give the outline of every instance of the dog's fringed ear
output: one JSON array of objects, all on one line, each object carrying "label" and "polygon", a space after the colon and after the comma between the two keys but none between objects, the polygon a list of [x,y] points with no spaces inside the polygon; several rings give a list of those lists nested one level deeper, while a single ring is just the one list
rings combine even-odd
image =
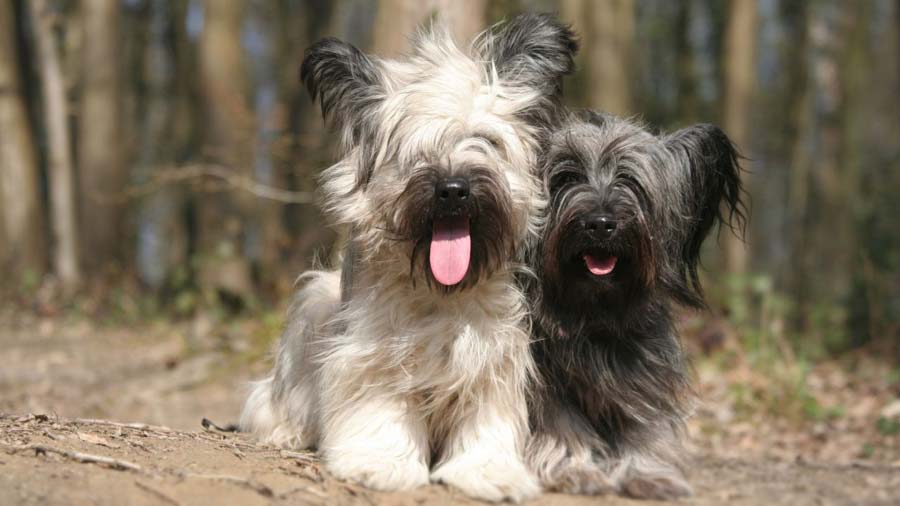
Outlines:
[{"label": "dog's fringed ear", "polygon": [[709,124],[699,124],[675,132],[664,138],[667,148],[675,159],[680,170],[676,177],[681,178],[680,185],[686,222],[681,225],[684,233],[681,254],[681,280],[684,290],[677,296],[683,303],[698,307],[703,305],[702,293],[697,270],[701,245],[716,222],[728,226],[732,232],[742,237],[746,221],[746,207],[742,199],[743,192],[740,176],[739,155],[733,143],[719,127]]},{"label": "dog's fringed ear", "polygon": [[578,49],[578,42],[574,33],[568,26],[561,23],[553,16],[548,14],[522,14],[497,27],[483,42],[487,53],[496,66],[497,72],[501,78],[524,84],[539,90],[546,95],[556,95],[561,93],[562,77],[571,73],[575,70],[574,57]]},{"label": "dog's fringed ear", "polygon": [[[356,47],[334,38],[325,38],[311,46],[307,51],[301,66],[300,77],[314,101],[319,100],[323,116],[331,125],[340,131],[345,151],[357,147],[367,152],[372,149],[364,149],[369,143],[363,141],[369,139],[377,130],[378,121],[376,112],[385,95],[381,72],[376,63]],[[375,153],[360,154],[360,166],[356,187],[364,186],[368,179],[372,168],[370,162]]]}]

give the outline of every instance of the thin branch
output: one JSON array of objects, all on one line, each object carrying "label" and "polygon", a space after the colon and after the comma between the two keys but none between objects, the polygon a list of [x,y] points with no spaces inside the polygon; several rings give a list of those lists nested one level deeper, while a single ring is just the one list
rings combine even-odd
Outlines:
[{"label": "thin branch", "polygon": [[126,423],[97,419],[76,418],[69,420],[72,422],[84,425],[98,425],[139,430],[143,430],[161,432],[172,432],[171,428],[164,426],[151,425],[142,423]]},{"label": "thin branch", "polygon": [[166,503],[175,506],[180,506],[180,503],[174,499],[158,490],[140,481],[135,480],[135,485],[139,488],[153,495],[161,500]]},{"label": "thin branch", "polygon": [[35,414],[31,413],[25,416],[21,416],[0,413],[0,419],[15,419],[15,422],[20,424],[34,421],[43,422],[47,422],[52,420],[56,422],[71,423],[86,425],[97,425],[138,430],[143,430],[161,432],[174,432],[171,428],[164,426],[152,425],[141,423],[126,423],[100,419],[76,418],[71,419],[52,417],[46,414]]},{"label": "thin branch", "polygon": [[275,494],[271,488],[261,483],[253,481],[249,479],[229,475],[184,473],[179,473],[182,477],[204,479],[232,483],[237,485],[254,491],[266,497],[274,498]]},{"label": "thin branch", "polygon": [[66,458],[83,463],[90,463],[104,465],[117,470],[125,470],[141,472],[142,468],[137,464],[127,461],[104,456],[65,450],[45,445],[37,444],[30,444],[26,445],[5,445],[14,453],[25,451],[34,451],[36,455],[51,453],[57,454]]},{"label": "thin branch", "polygon": [[[159,170],[154,173],[149,182],[129,187],[119,194],[111,195],[91,195],[95,199],[108,204],[122,204],[134,199],[153,193],[164,186],[197,179],[207,179],[212,178],[227,188],[245,191],[257,197],[288,204],[306,204],[314,202],[316,198],[315,192],[301,192],[285,190],[264,184],[224,166],[212,164],[195,164],[184,166]],[[222,191],[222,186],[216,186],[205,191]]]},{"label": "thin branch", "polygon": [[218,425],[212,421],[204,417],[201,422],[201,426],[208,431],[216,431],[228,433],[234,433],[239,432],[239,427],[235,424],[229,424],[223,427]]}]

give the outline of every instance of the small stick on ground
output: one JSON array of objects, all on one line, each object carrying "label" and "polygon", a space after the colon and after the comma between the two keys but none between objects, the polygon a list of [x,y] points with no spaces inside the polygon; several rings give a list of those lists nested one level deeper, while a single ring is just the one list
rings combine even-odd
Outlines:
[{"label": "small stick on ground", "polygon": [[140,481],[135,480],[135,485],[139,488],[151,494],[160,499],[164,502],[171,505],[176,506],[180,506],[180,503],[174,499],[158,490]]},{"label": "small stick on ground", "polygon": [[121,428],[162,432],[173,432],[171,428],[163,426],[152,425],[141,423],[126,423],[107,420],[82,418],[64,419],[43,414],[32,414],[16,417],[12,415],[0,414],[0,419],[15,418],[16,423],[25,423],[33,421],[46,422],[53,420],[59,422],[68,422],[85,425],[98,425]]},{"label": "small stick on ground", "polygon": [[280,450],[280,456],[284,458],[289,458],[304,462],[311,463],[316,462],[316,459],[314,455],[310,453],[304,453],[286,450]]},{"label": "small stick on ground", "polygon": [[97,419],[74,418],[70,421],[80,424],[85,424],[100,425],[121,428],[125,428],[137,430],[142,430],[162,432],[173,432],[171,428],[163,426],[152,425],[141,423],[126,423]]},{"label": "small stick on ground", "polygon": [[64,450],[45,445],[35,444],[16,446],[12,445],[8,446],[14,453],[31,450],[38,454],[54,453],[69,459],[84,463],[90,463],[104,465],[117,470],[125,470],[141,472],[142,468],[137,464],[127,461],[104,456],[91,454],[80,452]]},{"label": "small stick on ground", "polygon": [[220,426],[215,423],[207,418],[202,418],[201,425],[205,430],[210,431],[214,430],[219,432],[234,433],[239,432],[239,427],[235,424],[229,424],[225,426]]},{"label": "small stick on ground", "polygon": [[195,478],[227,482],[252,490],[263,496],[273,498],[275,495],[271,488],[261,483],[253,481],[249,479],[228,475],[194,474],[196,473],[180,473],[181,476],[189,478]]}]

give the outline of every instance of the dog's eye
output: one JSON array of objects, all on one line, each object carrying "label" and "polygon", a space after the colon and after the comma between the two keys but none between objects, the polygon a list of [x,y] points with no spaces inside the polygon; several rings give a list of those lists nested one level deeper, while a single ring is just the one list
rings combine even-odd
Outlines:
[{"label": "dog's eye", "polygon": [[495,149],[500,149],[500,144],[499,139],[491,135],[485,134],[476,134],[475,137],[479,139],[483,140],[487,142]]},{"label": "dog's eye", "polygon": [[584,174],[578,170],[573,166],[564,166],[552,175],[549,181],[549,189],[551,193],[556,193],[569,186],[575,184],[583,183],[585,180]]}]

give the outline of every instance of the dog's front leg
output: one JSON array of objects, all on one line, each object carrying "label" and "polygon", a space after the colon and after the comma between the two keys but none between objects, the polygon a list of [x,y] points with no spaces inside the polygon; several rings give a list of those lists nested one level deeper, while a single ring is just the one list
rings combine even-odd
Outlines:
[{"label": "dog's front leg", "polygon": [[[626,451],[613,472],[616,481],[623,495],[639,499],[668,500],[692,496],[692,489],[677,465],[671,462],[673,457],[668,457],[649,450]],[[671,452],[665,448],[661,453],[666,454]],[[665,445],[668,441],[662,440],[661,444]]]},{"label": "dog's front leg", "polygon": [[[408,490],[428,483],[428,467],[429,451],[427,429],[424,422],[407,399],[397,394],[388,394],[376,384],[360,384],[361,378],[352,379],[330,376],[332,383],[330,390],[354,385],[352,394],[348,392],[341,394],[330,392],[329,400],[338,402],[327,402],[321,449],[321,454],[326,467],[336,477],[361,484],[377,490]],[[339,388],[339,381],[349,381]]]},{"label": "dog's front leg", "polygon": [[443,461],[432,474],[432,480],[454,486],[470,496],[490,501],[510,500],[518,502],[535,496],[541,491],[537,481],[525,466],[521,454],[521,423],[515,415],[498,406],[493,406],[489,402],[479,406],[469,406],[474,411],[459,421],[459,425],[453,429],[444,448]]},{"label": "dog's front leg", "polygon": [[614,492],[616,488],[608,472],[603,455],[608,454],[608,449],[576,406],[563,398],[564,394],[544,390],[536,395],[534,410],[535,426],[526,453],[529,464],[536,473],[545,489],[572,494],[599,495]]},{"label": "dog's front leg", "polygon": [[504,353],[498,350],[497,365],[476,380],[477,384],[461,394],[443,413],[438,413],[439,432],[446,434],[440,447],[441,451],[440,462],[432,473],[432,481],[444,483],[457,488],[470,496],[490,501],[510,500],[517,502],[539,495],[540,485],[524,463],[523,452],[528,432],[526,403],[523,384],[525,375],[522,369],[528,367],[527,343],[521,347],[513,346]]}]

